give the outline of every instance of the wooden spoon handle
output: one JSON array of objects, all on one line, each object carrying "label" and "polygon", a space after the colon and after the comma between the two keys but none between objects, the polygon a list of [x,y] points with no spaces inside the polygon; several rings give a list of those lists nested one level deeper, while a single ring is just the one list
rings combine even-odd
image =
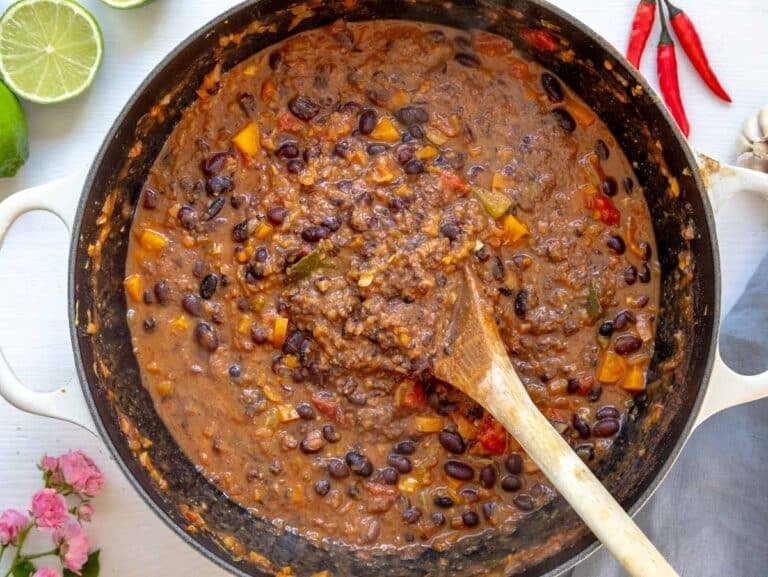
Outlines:
[{"label": "wooden spoon handle", "polygon": [[680,577],[624,510],[534,405],[507,357],[503,355],[495,355],[494,365],[476,391],[486,398],[476,397],[514,437],[586,524],[632,577]]}]

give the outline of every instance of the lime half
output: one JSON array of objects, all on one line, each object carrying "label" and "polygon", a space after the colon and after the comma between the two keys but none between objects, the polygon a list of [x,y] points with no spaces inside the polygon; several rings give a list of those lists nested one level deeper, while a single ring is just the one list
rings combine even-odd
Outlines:
[{"label": "lime half", "polygon": [[114,8],[123,9],[128,9],[138,7],[147,4],[153,0],[102,0],[102,2]]},{"label": "lime half", "polygon": [[103,41],[100,29],[96,21],[88,11],[72,0],[20,0],[9,7],[0,19],[0,73],[6,83],[17,95],[33,102],[45,104],[65,101],[80,94],[90,86],[102,60]]},{"label": "lime half", "polygon": [[29,155],[27,125],[24,111],[15,95],[0,81],[0,177],[9,177],[14,176],[19,168],[24,164]]}]

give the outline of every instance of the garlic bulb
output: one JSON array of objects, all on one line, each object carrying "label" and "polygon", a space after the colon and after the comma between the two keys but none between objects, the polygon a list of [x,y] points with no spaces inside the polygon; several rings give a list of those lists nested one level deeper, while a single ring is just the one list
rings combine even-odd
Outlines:
[{"label": "garlic bulb", "polygon": [[748,168],[765,172],[768,172],[768,105],[761,110],[747,119],[744,124],[742,130],[737,139],[737,152],[739,155],[737,161],[738,165]]}]

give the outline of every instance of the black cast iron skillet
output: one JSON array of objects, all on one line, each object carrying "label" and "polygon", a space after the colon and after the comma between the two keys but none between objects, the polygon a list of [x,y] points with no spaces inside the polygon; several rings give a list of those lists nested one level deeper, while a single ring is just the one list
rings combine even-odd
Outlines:
[{"label": "black cast iron skillet", "polygon": [[[273,575],[280,567],[291,566],[294,575],[307,576],[326,570],[330,576],[364,575],[413,576],[505,574],[554,576],[572,567],[595,549],[594,538],[559,497],[529,516],[512,533],[490,532],[476,538],[466,538],[443,553],[418,546],[407,551],[373,552],[335,545],[317,546],[294,534],[282,532],[235,504],[197,472],[169,435],[141,382],[125,318],[126,302],[122,286],[130,220],[147,172],[186,106],[193,102],[203,77],[220,61],[225,71],[254,53],[297,32],[328,24],[339,18],[354,20],[389,18],[427,21],[465,29],[484,29],[509,38],[532,58],[556,73],[588,103],[606,123],[633,164],[652,213],[662,269],[662,292],[655,357],[650,368],[650,391],[638,397],[612,453],[596,467],[600,478],[623,505],[634,512],[650,496],[679,452],[700,409],[715,356],[719,313],[720,276],[713,217],[695,160],[683,138],[647,84],[610,45],[569,15],[541,0],[466,0],[447,3],[436,0],[372,0],[293,3],[283,0],[255,0],[241,4],[202,28],[175,50],[150,75],[133,96],[113,126],[90,170],[75,218],[70,259],[70,320],[77,370],[97,430],[135,488],[155,512],[188,543],[235,575]],[[540,50],[520,39],[531,37],[529,30],[546,30],[558,44],[557,50]],[[36,407],[5,390],[3,394],[20,407],[45,414],[56,414],[55,406]],[[660,402],[666,407],[659,418],[651,418],[650,406]],[[219,41],[248,29],[239,43]],[[672,175],[678,179],[679,196],[670,185]],[[0,380],[8,377],[1,365]],[[690,267],[682,266],[690,254]]]}]

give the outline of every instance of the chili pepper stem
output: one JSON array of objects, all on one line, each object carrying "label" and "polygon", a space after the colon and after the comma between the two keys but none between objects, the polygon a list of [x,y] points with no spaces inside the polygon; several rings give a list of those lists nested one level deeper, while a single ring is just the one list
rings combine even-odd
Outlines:
[{"label": "chili pepper stem", "polygon": [[685,12],[667,0],[663,0],[669,13],[670,22],[686,54],[699,75],[714,94],[726,102],[731,102],[731,98],[722,86],[710,65],[700,37],[693,23]]}]

